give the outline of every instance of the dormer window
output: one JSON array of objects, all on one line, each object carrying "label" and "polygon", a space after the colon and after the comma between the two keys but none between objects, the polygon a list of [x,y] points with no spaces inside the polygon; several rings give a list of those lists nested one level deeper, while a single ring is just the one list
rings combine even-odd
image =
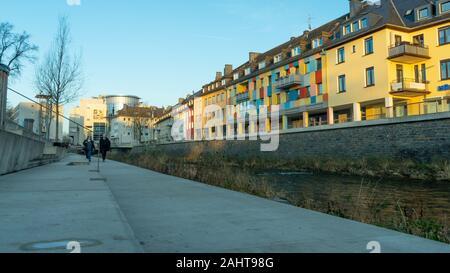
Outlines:
[{"label": "dormer window", "polygon": [[292,56],[297,56],[301,54],[301,49],[298,45],[298,47],[296,47],[293,49],[292,50]]},{"label": "dormer window", "polygon": [[430,16],[430,12],[428,7],[424,7],[426,8],[420,8],[417,13],[418,17],[417,15],[417,20],[420,20],[428,18]]},{"label": "dormer window", "polygon": [[445,1],[447,2],[442,2],[440,5],[440,13],[445,13],[450,11],[450,1]]},{"label": "dormer window", "polygon": [[226,80],[225,79],[223,80],[222,81],[221,83],[223,87],[224,86],[226,85]]},{"label": "dormer window", "polygon": [[282,54],[277,54],[279,55],[274,56],[274,63],[276,63],[281,62],[282,58]]},{"label": "dormer window", "polygon": [[244,75],[249,75],[251,72],[251,68],[246,68],[244,72],[246,74]]},{"label": "dormer window", "polygon": [[349,24],[350,25],[346,25],[344,28],[344,35],[347,35],[351,33],[351,25]]},{"label": "dormer window", "polygon": [[359,26],[359,21],[355,21],[352,25],[354,33],[355,31],[359,31],[360,27]]},{"label": "dormer window", "polygon": [[368,27],[368,22],[366,18],[362,18],[364,19],[361,19],[361,28],[363,29]]},{"label": "dormer window", "polygon": [[321,37],[319,38],[317,38],[313,40],[312,45],[313,49],[319,47],[323,45],[323,38]]},{"label": "dormer window", "polygon": [[267,66],[266,65],[265,61],[263,61],[258,64],[258,69],[263,69]]},{"label": "dormer window", "polygon": [[233,80],[235,80],[239,79],[239,73],[234,73],[233,76]]}]

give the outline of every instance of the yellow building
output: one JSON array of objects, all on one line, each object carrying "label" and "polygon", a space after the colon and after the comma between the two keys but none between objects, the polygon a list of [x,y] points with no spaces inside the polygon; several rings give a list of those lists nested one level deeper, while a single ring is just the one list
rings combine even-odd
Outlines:
[{"label": "yellow building", "polygon": [[70,115],[72,119],[77,121],[77,123],[83,122],[80,125],[84,126],[85,129],[80,131],[77,124],[71,124],[69,125],[75,129],[73,132],[70,128],[71,133],[77,132],[77,137],[80,141],[88,136],[92,136],[96,142],[98,141],[102,135],[106,133],[107,123],[108,122],[106,116],[107,106],[104,96],[100,96],[92,98],[85,99],[81,99],[79,105],[71,110]]},{"label": "yellow building", "polygon": [[[220,136],[225,136],[226,132],[226,107],[228,104],[226,86],[231,80],[233,70],[231,65],[225,65],[224,72],[217,72],[216,75],[215,80],[203,86],[201,96],[202,111],[201,124],[203,138],[214,138]],[[218,120],[219,116],[221,122],[213,124],[211,121]]]},{"label": "yellow building", "polygon": [[[209,136],[227,132],[239,135],[271,130],[274,124],[269,114],[265,119],[249,120],[248,115],[265,105],[270,113],[276,104],[280,108],[279,127],[282,130],[328,125],[345,122],[391,118],[450,111],[450,0],[416,0],[412,1],[398,0],[382,0],[378,2],[355,0],[350,0],[348,14],[331,21],[315,29],[311,29],[264,53],[249,52],[249,60],[232,71],[230,65],[224,76],[219,73],[214,81],[204,86],[202,95],[196,98],[194,105],[196,124],[195,139],[204,139]],[[218,113],[205,113],[205,108],[211,105],[217,105],[222,111],[225,122],[228,118],[224,108],[226,104],[234,106],[238,113],[246,113],[247,119],[216,133],[209,123]]]},{"label": "yellow building", "polygon": [[450,59],[450,24],[450,1],[416,1],[382,0],[380,5],[372,5],[354,0],[351,12],[345,21],[341,22],[339,28],[334,34],[335,38],[327,47],[326,51],[330,105],[331,120],[338,122],[369,120],[431,113],[448,110],[449,82],[448,72],[450,65],[446,60]]}]

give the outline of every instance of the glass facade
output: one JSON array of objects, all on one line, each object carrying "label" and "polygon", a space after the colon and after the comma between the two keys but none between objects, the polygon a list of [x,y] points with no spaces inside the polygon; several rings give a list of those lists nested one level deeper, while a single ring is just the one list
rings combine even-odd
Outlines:
[{"label": "glass facade", "polygon": [[110,117],[116,115],[118,111],[122,110],[123,109],[125,105],[132,107],[138,106],[140,102],[140,98],[139,98],[135,96],[107,96],[106,98],[107,112],[107,116]]}]

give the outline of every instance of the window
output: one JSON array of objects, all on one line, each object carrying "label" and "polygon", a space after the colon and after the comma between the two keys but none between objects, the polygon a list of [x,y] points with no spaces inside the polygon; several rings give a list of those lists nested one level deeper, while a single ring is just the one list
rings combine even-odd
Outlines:
[{"label": "window", "polygon": [[419,83],[420,82],[425,83],[427,82],[426,69],[426,65],[424,64],[420,65],[422,66],[416,65],[414,66],[414,70],[415,82]]},{"label": "window", "polygon": [[319,95],[323,95],[323,84],[321,83],[319,84],[318,84],[317,88],[318,86],[318,93]]},{"label": "window", "polygon": [[450,1],[445,2],[441,3],[441,13],[444,13],[450,11]]},{"label": "window", "polygon": [[450,59],[442,61],[441,62],[441,80],[449,80],[450,78]]},{"label": "window", "polygon": [[352,53],[356,53],[356,45],[353,45],[352,48]]},{"label": "window", "polygon": [[345,50],[342,46],[342,48],[339,48],[337,52],[337,63],[339,64],[345,62]]},{"label": "window", "polygon": [[422,46],[423,48],[424,46],[424,36],[422,33],[421,35],[417,35],[413,37],[413,44]]},{"label": "window", "polygon": [[237,80],[239,78],[239,74],[238,73],[234,73],[233,78],[235,80]]},{"label": "window", "polygon": [[263,69],[267,66],[266,65],[264,61],[262,63],[261,61],[258,65],[258,69]]},{"label": "window", "polygon": [[301,48],[299,47],[295,47],[292,51],[292,56],[297,56],[301,54]]},{"label": "window", "polygon": [[320,58],[316,60],[317,71],[321,70],[322,68],[322,59]]},{"label": "window", "polygon": [[427,7],[425,8],[419,9],[418,12],[418,20],[424,19],[428,17],[429,17],[429,8]]},{"label": "window", "polygon": [[353,26],[353,31],[359,31],[360,27],[359,29],[359,21],[355,21],[352,26]]},{"label": "window", "polygon": [[310,62],[308,61],[309,62],[305,62],[305,74],[312,72],[311,71],[310,66]]},{"label": "window", "polygon": [[361,21],[361,28],[367,28],[368,26],[368,22],[366,18],[363,18]]},{"label": "window", "polygon": [[373,38],[371,37],[366,39],[365,40],[365,55],[372,54],[374,52],[373,43]]},{"label": "window", "polygon": [[281,61],[282,59],[282,54],[279,54],[275,56],[274,59],[274,63],[277,63]]},{"label": "window", "polygon": [[346,25],[344,28],[344,35],[346,35],[350,33],[351,33],[351,25]]},{"label": "window", "polygon": [[322,38],[317,38],[313,40],[313,42],[312,47],[315,48],[319,47],[323,45],[323,38],[321,37]]},{"label": "window", "polygon": [[249,75],[251,72],[251,68],[246,68],[245,71],[245,75]]},{"label": "window", "polygon": [[344,75],[340,75],[338,78],[338,92],[341,93],[346,92],[346,76]]},{"label": "window", "polygon": [[374,86],[375,84],[375,80],[374,67],[371,67],[366,69],[366,87]]},{"label": "window", "polygon": [[439,44],[442,45],[450,43],[450,26],[439,30]]}]

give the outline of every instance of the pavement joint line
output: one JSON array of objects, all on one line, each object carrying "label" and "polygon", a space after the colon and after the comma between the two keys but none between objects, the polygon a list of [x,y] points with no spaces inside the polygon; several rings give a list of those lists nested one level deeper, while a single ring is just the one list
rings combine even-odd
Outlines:
[{"label": "pavement joint line", "polygon": [[128,232],[130,237],[131,237],[136,248],[140,253],[145,253],[145,251],[143,247],[140,243],[140,241],[137,237],[125,214],[123,212],[117,200],[117,199],[107,181],[106,177],[102,176],[105,178],[104,183],[107,188],[108,189],[114,203],[114,207],[115,207],[126,228]]}]

